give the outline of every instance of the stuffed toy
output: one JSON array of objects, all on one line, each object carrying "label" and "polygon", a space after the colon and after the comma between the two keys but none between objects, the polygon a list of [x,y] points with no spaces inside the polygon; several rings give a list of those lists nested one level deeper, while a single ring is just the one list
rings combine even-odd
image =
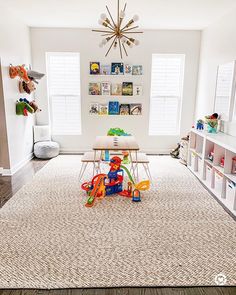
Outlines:
[{"label": "stuffed toy", "polygon": [[42,111],[39,107],[35,101],[36,100],[31,101],[29,104],[34,110],[34,112],[38,112],[37,111],[39,112]]},{"label": "stuffed toy", "polygon": [[26,83],[30,81],[29,77],[28,76],[27,71],[24,66],[26,65],[23,65],[19,66],[21,65],[16,66],[10,65],[9,70],[9,74],[11,79],[13,79],[18,76],[19,77],[24,81],[26,82]]},{"label": "stuffed toy", "polygon": [[34,82],[31,80],[27,83],[24,81],[19,81],[19,89],[20,93],[24,93],[31,94],[31,92],[35,91],[36,89]]},{"label": "stuffed toy", "polygon": [[16,114],[19,115],[28,116],[28,112],[33,113],[34,113],[34,109],[29,105],[30,104],[26,102],[22,100],[23,101],[17,101],[16,106]]},{"label": "stuffed toy", "polygon": [[35,71],[31,70],[28,70],[27,73],[28,77],[35,83],[38,84],[38,81],[36,80],[39,80],[45,76],[45,74]]}]

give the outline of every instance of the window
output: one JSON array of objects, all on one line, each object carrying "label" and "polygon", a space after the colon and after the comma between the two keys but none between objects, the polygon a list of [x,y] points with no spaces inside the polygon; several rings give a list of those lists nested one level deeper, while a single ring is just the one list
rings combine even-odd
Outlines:
[{"label": "window", "polygon": [[219,114],[221,115],[221,119],[226,120],[227,120],[231,119],[230,108],[232,101],[232,90],[233,82],[235,67],[235,62],[231,62],[231,63],[224,64],[219,66],[218,68],[217,79],[216,89],[215,100],[215,104],[214,111]]},{"label": "window", "polygon": [[151,90],[150,106],[149,131],[149,135],[176,135],[180,133],[180,116],[182,101],[183,84],[184,74],[184,69],[185,55],[179,54],[152,54],[152,67]]},{"label": "window", "polygon": [[50,105],[50,114],[53,134],[58,135],[81,134],[81,108],[80,85],[80,57],[79,53],[63,53],[55,52],[46,54],[47,64],[48,90]]}]

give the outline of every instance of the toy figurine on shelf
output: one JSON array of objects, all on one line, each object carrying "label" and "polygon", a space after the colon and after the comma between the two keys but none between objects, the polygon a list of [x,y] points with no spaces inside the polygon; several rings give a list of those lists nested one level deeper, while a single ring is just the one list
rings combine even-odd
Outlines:
[{"label": "toy figurine on shelf", "polygon": [[132,197],[132,201],[135,202],[140,202],[141,200],[140,191],[137,189],[136,188],[133,192]]},{"label": "toy figurine on shelf", "polygon": [[197,122],[196,129],[199,130],[203,130],[204,128],[204,121],[201,119],[200,118]]},{"label": "toy figurine on shelf", "polygon": [[207,125],[207,129],[208,133],[217,133],[217,129],[218,125],[219,115],[216,113],[213,114],[209,116],[205,116],[205,118]]},{"label": "toy figurine on shelf", "polygon": [[226,158],[222,157],[220,163],[220,165],[223,169],[224,167],[225,159]]},{"label": "toy figurine on shelf", "polygon": [[208,155],[208,159],[213,162],[214,156],[214,151],[211,151]]},{"label": "toy figurine on shelf", "polygon": [[236,174],[236,157],[233,157],[232,160],[232,174]]}]

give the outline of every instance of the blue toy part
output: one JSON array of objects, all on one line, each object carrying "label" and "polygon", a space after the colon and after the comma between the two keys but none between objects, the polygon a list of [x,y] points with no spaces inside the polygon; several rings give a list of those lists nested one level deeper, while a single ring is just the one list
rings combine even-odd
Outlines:
[{"label": "blue toy part", "polygon": [[135,202],[140,202],[141,200],[140,191],[137,189],[135,189],[132,194],[132,201]]},{"label": "blue toy part", "polygon": [[104,159],[106,161],[110,161],[110,154],[109,150],[105,150],[105,154]]},{"label": "blue toy part", "polygon": [[204,128],[204,124],[199,122],[198,121],[196,129],[199,130],[203,130]]}]

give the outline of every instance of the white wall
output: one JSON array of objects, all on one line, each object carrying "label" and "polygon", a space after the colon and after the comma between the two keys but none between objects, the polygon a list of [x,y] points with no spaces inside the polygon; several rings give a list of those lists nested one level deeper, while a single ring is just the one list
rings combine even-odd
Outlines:
[{"label": "white wall", "polygon": [[2,69],[3,90],[5,107],[7,131],[8,135],[8,140],[10,163],[10,167],[3,167],[9,169],[13,172],[19,168],[30,157],[32,152],[33,138],[32,127],[34,123],[34,116],[25,117],[21,116],[16,116],[15,109],[15,101],[23,96],[19,93],[17,79],[12,80],[9,76],[9,64],[12,63],[13,65],[24,64],[29,64],[31,61],[31,52],[29,28],[25,25],[9,11],[1,10],[0,27],[0,54]]},{"label": "white wall", "polygon": [[[234,9],[231,13],[225,16],[217,22],[213,24],[207,28],[202,32],[202,38],[201,51],[200,62],[199,79],[197,99],[196,106],[196,111],[195,115],[196,119],[201,118],[208,114],[212,113],[214,109],[214,99],[216,82],[217,70],[218,65],[226,63],[231,61],[236,60],[236,9]],[[228,132],[235,135],[236,126],[230,124]]]},{"label": "white wall", "polygon": [[[45,57],[45,52],[62,51],[70,51],[80,52],[81,56],[82,114],[82,136],[58,136],[53,138],[61,144],[62,151],[77,151],[86,150],[91,147],[96,135],[105,135],[107,131],[110,127],[120,127],[135,135],[142,149],[154,152],[165,152],[176,145],[176,143],[182,135],[186,135],[193,123],[197,81],[199,56],[201,37],[200,31],[171,31],[159,30],[161,31],[149,30],[145,31],[143,35],[138,35],[142,45],[129,50],[129,57],[124,59],[124,62],[135,64],[142,64],[144,69],[144,76],[130,78],[138,84],[143,84],[143,96],[141,99],[135,98],[123,98],[118,100],[125,103],[134,102],[141,102],[143,105],[143,115],[126,117],[122,116],[92,116],[88,114],[89,107],[89,103],[97,100],[93,97],[88,96],[88,83],[91,81],[102,81],[105,77],[94,78],[89,77],[89,61],[99,61],[105,64],[115,61],[120,61],[118,53],[113,51],[111,55],[105,59],[105,49],[97,47],[102,37],[88,29],[63,29],[41,28],[31,28],[32,54],[32,59],[34,68],[42,72],[46,72]],[[152,53],[173,53],[186,54],[185,80],[183,98],[183,103],[181,127],[181,136],[148,136],[149,112],[149,105],[151,74],[151,59]],[[43,111],[37,115],[37,124],[47,124],[49,121],[46,78],[38,85],[37,97],[38,101]],[[122,78],[111,78],[109,77],[105,80],[118,81]],[[99,98],[99,102],[105,102],[110,99]]]}]

